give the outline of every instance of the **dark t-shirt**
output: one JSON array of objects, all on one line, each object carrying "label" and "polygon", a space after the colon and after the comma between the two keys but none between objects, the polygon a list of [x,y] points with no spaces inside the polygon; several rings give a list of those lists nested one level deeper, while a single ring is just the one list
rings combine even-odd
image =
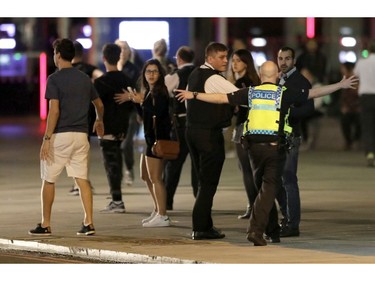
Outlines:
[{"label": "dark t-shirt", "polygon": [[[81,61],[79,62],[71,64],[76,68],[85,73],[92,79],[93,79],[93,73],[95,70],[99,70],[99,68],[98,67],[91,64]],[[89,121],[89,135],[92,136],[97,135],[92,130],[96,117],[96,113],[95,108],[93,104],[91,104],[89,108],[89,116],[88,114]]]},{"label": "dark t-shirt", "polygon": [[104,106],[104,114],[103,118],[105,131],[105,134],[110,134],[115,135],[121,137],[125,136],[127,132],[129,122],[129,118],[130,112],[134,110],[134,104],[130,101],[119,104],[115,102],[114,97],[115,93],[121,93],[123,89],[127,89],[127,87],[131,85],[130,79],[121,71],[111,71],[106,73],[94,80],[94,85],[99,94]]},{"label": "dark t-shirt", "polygon": [[81,71],[85,73],[91,78],[93,78],[93,74],[94,70],[98,69],[99,68],[95,66],[87,63],[81,62],[77,62],[79,63],[73,63],[72,65]]},{"label": "dark t-shirt", "polygon": [[59,100],[59,107],[60,113],[54,133],[67,132],[81,132],[88,133],[88,118],[89,106],[94,99],[98,98],[98,94],[95,89],[89,77],[84,73],[73,67],[69,68],[64,68],[54,73],[49,76],[47,82],[45,98],[49,100],[54,99]]},{"label": "dark t-shirt", "polygon": [[[283,93],[282,97],[280,113],[280,128],[283,128],[284,122],[285,114],[287,114],[288,110],[293,104],[297,103],[301,103],[307,101],[309,92],[308,89],[302,89],[299,91],[292,89],[286,89]],[[234,105],[248,105],[248,100],[249,88],[245,88],[234,92],[227,95],[228,96],[229,104]],[[279,138],[277,136],[263,135],[252,135],[253,140],[257,142],[270,142],[275,141]]]}]

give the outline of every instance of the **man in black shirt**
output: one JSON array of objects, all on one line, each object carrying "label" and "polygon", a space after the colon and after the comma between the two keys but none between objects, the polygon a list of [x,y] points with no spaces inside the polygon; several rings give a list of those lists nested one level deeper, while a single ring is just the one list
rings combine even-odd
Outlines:
[{"label": "man in black shirt", "polygon": [[[170,97],[170,110],[173,115],[174,126],[177,130],[172,130],[172,135],[173,139],[178,139],[180,144],[180,152],[178,158],[174,160],[167,160],[165,164],[164,175],[164,180],[167,192],[167,210],[173,210],[173,203],[174,197],[180,178],[183,166],[189,152],[185,137],[186,123],[186,108],[184,103],[181,103],[176,100],[174,90],[177,89],[186,89],[189,76],[195,67],[193,63],[194,57],[194,52],[189,46],[182,46],[177,50],[176,57],[177,68],[173,73],[165,75],[165,81]],[[192,166],[191,171],[191,179],[194,197],[196,196],[198,189],[198,185],[195,172]]]},{"label": "man in black shirt", "polygon": [[[225,150],[224,143],[223,128],[230,126],[233,113],[233,108],[228,105],[218,105],[206,103],[196,100],[189,100],[187,103],[187,108],[186,139],[192,159],[193,166],[197,175],[199,185],[193,210],[192,219],[193,228],[192,239],[196,240],[205,239],[220,239],[226,236],[214,227],[211,214],[214,196],[216,192],[225,158]],[[220,43],[214,42],[206,46],[205,55],[205,63],[191,73],[188,82],[188,90],[196,92],[213,92],[219,90],[223,92],[229,92],[237,90],[237,87],[223,77],[220,73],[227,70],[228,62],[228,50],[226,46]]]},{"label": "man in black shirt", "polygon": [[121,187],[123,176],[123,161],[122,156],[121,143],[126,137],[128,129],[130,112],[134,106],[128,95],[128,101],[120,104],[116,102],[114,98],[115,94],[120,92],[130,86],[130,82],[127,76],[117,69],[117,63],[119,59],[121,50],[116,44],[106,44],[103,48],[103,59],[106,70],[106,73],[94,81],[94,85],[104,105],[104,117],[103,117],[105,129],[104,136],[99,138],[99,142],[102,152],[104,160],[104,165],[110,189],[112,200],[101,212],[121,213],[125,213],[125,206],[122,197]]}]

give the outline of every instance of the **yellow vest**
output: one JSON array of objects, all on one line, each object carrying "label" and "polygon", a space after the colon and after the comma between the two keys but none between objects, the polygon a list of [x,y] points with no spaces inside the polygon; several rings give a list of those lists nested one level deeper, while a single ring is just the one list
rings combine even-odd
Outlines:
[{"label": "yellow vest", "polygon": [[[272,135],[277,136],[279,131],[280,115],[280,111],[283,91],[287,88],[271,84],[264,84],[256,87],[250,87],[248,96],[250,109],[248,113],[248,118],[244,125],[243,135],[250,135],[257,134],[264,135]],[[285,122],[284,129],[285,133],[292,133],[287,123]],[[288,114],[284,120],[287,121]]]}]

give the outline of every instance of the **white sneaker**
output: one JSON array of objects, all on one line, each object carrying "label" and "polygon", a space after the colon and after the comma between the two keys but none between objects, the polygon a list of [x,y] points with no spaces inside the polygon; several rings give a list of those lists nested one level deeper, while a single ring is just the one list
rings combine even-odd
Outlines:
[{"label": "white sneaker", "polygon": [[170,226],[170,220],[168,216],[162,216],[158,214],[157,214],[153,219],[148,222],[144,223],[143,222],[143,227],[166,227]]},{"label": "white sneaker", "polygon": [[125,213],[125,206],[123,202],[124,201],[118,202],[111,201],[108,206],[107,205],[104,209],[100,210],[100,212],[111,213]]},{"label": "white sneaker", "polygon": [[142,220],[142,224],[150,221],[157,215],[157,211],[156,213],[155,210],[153,210],[150,216]]},{"label": "white sneaker", "polygon": [[126,170],[125,173],[125,182],[128,186],[132,186],[134,179],[134,174],[133,170]]}]

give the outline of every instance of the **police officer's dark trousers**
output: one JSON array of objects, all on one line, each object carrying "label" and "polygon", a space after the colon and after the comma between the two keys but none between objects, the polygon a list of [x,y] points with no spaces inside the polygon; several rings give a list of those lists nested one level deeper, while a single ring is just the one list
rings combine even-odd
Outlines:
[{"label": "police officer's dark trousers", "polygon": [[248,232],[254,232],[260,235],[264,233],[270,235],[279,233],[280,229],[278,222],[278,215],[275,200],[276,195],[281,187],[283,170],[286,157],[286,153],[284,149],[280,149],[277,145],[273,145],[266,143],[251,143],[249,149],[254,176],[254,180],[259,192],[254,203],[250,219],[250,223],[248,228]]}]

